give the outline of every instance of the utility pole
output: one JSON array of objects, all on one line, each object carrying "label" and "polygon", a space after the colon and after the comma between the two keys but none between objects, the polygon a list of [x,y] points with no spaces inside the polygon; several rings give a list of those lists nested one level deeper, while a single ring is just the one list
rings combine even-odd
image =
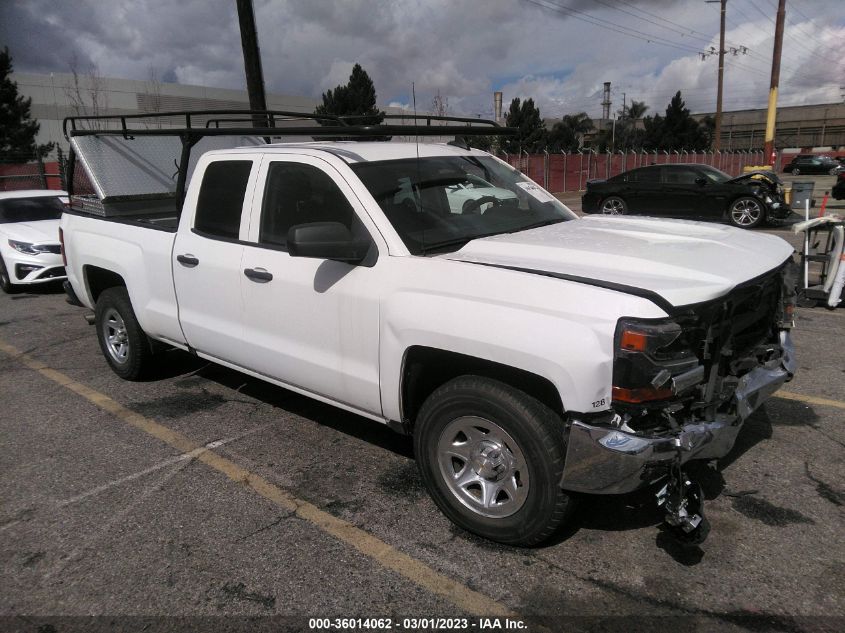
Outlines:
[{"label": "utility pole", "polygon": [[774,142],[780,67],[785,17],[785,0],[779,0],[776,22],[771,77],[765,137],[764,158],[774,166],[775,159]]},{"label": "utility pole", "polygon": [[714,151],[721,151],[721,133],[722,113],[723,91],[724,64],[725,46],[725,34],[726,6],[727,0],[704,0],[708,3],[720,2],[721,6],[720,17],[720,35],[718,73],[717,102],[715,120],[715,125]]},{"label": "utility pole", "polygon": [[[237,0],[237,7],[242,44],[247,87],[250,105],[250,109],[263,111],[267,110],[262,68],[252,0]],[[258,115],[253,115],[253,127],[266,127],[272,125],[265,117]]]}]

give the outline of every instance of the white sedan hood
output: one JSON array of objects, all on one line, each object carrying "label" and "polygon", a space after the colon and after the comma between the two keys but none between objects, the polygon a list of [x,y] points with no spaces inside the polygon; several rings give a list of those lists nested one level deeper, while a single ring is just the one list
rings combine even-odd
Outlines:
[{"label": "white sedan hood", "polygon": [[60,221],[57,219],[46,220],[0,224],[0,231],[9,239],[30,243],[44,243],[59,244],[59,227]]},{"label": "white sedan hood", "polygon": [[770,271],[783,263],[793,253],[793,247],[779,237],[716,224],[664,219],[594,216],[530,230],[475,240],[456,252],[443,255],[447,259],[513,268],[534,272],[566,275],[645,290],[655,293],[674,306],[693,304],[722,296],[739,284]]}]

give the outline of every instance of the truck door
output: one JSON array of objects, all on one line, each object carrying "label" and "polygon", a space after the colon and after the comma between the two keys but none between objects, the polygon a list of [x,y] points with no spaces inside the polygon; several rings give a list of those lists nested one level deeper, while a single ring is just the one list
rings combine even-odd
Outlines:
[{"label": "truck door", "polygon": [[224,159],[202,158],[208,164],[203,172],[201,161],[194,173],[203,175],[200,187],[192,187],[186,200],[172,255],[172,267],[181,327],[189,345],[203,354],[230,361],[239,351],[243,334],[243,301],[241,295],[241,263],[244,248],[240,238],[248,233],[252,193],[256,181],[260,156],[243,154],[234,159],[230,156]]},{"label": "truck door", "polygon": [[245,367],[299,389],[340,402],[367,413],[381,415],[378,364],[379,332],[379,287],[385,259],[377,257],[367,265],[353,265],[337,261],[290,256],[287,251],[286,238],[290,227],[298,224],[331,221],[344,223],[355,235],[372,237],[379,235],[357,197],[337,170],[323,159],[312,157],[265,156],[258,180],[258,188],[253,207],[253,221],[244,253],[241,280],[244,302],[244,334],[242,344]]}]

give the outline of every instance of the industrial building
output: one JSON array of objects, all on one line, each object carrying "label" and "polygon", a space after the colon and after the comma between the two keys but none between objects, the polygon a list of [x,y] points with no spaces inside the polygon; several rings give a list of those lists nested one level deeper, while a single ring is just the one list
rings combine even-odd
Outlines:
[{"label": "industrial building", "polygon": [[[99,113],[122,114],[150,113],[179,110],[248,109],[250,104],[246,91],[147,81],[142,81],[60,73],[43,74],[13,73],[12,80],[17,82],[20,95],[32,99],[31,115],[41,123],[41,129],[36,141],[41,144],[53,141],[67,148],[61,129],[62,120],[68,116]],[[778,107],[775,147],[779,149],[790,148],[828,147],[836,149],[845,147],[845,103]],[[767,111],[763,108],[722,112],[722,146],[725,151],[763,149]],[[311,113],[320,101],[309,97],[268,94],[267,101],[269,109]],[[597,129],[610,128],[612,120],[594,119]],[[692,116],[701,118],[714,113],[699,113]],[[389,112],[402,112],[394,108],[382,108]],[[555,120],[546,120],[550,128]]]}]

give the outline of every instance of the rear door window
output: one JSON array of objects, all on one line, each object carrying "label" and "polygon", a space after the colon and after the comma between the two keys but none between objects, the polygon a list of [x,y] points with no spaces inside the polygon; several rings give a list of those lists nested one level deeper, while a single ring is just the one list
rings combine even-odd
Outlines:
[{"label": "rear door window", "polygon": [[238,240],[241,218],[247,186],[253,164],[252,160],[222,160],[210,163],[203,174],[203,179],[199,193],[194,221],[194,230],[206,237],[221,239]]},{"label": "rear door window", "polygon": [[660,171],[658,167],[647,167],[632,171],[629,175],[629,182],[648,183],[660,183]]}]

